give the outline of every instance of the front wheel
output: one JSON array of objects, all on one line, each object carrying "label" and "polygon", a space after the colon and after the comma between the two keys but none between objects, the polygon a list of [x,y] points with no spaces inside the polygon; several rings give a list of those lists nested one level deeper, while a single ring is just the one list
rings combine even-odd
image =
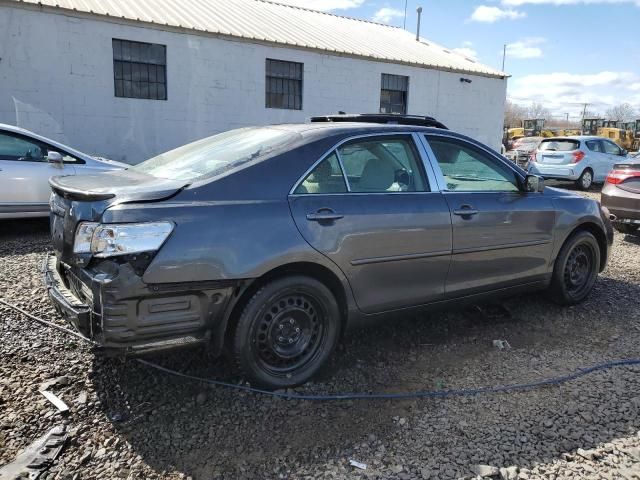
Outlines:
[{"label": "front wheel", "polygon": [[593,173],[589,168],[585,169],[576,182],[578,188],[585,191],[590,189],[592,185],[593,181]]},{"label": "front wheel", "polygon": [[571,235],[566,241],[556,259],[551,283],[549,289],[549,295],[555,302],[564,305],[573,305],[583,301],[591,291],[596,280],[600,264],[600,249],[596,238],[590,233],[586,231],[580,231]]},{"label": "front wheel", "polygon": [[299,385],[310,379],[328,358],[337,343],[340,329],[340,312],[335,297],[325,285],[313,278],[302,276],[292,276],[273,280],[258,290],[244,307],[236,326],[231,347],[237,368],[245,378],[253,385],[271,389],[287,388]]}]

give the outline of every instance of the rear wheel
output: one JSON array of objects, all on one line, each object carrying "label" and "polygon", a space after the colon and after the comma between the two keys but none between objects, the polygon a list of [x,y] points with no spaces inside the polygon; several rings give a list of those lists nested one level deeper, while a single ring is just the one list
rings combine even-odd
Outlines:
[{"label": "rear wheel", "polygon": [[232,350],[236,365],[245,378],[253,385],[272,389],[287,388],[302,384],[312,377],[327,359],[336,345],[340,329],[340,312],[335,297],[325,285],[313,278],[302,276],[292,276],[274,280],[257,291],[244,308],[237,323],[233,337]]},{"label": "rear wheel", "polygon": [[571,235],[564,244],[555,262],[552,280],[549,289],[549,293],[553,301],[563,305],[571,305],[576,304],[584,300],[590,292],[596,280],[600,264],[600,251],[598,242],[592,234],[586,231],[580,231]]},{"label": "rear wheel", "polygon": [[639,226],[637,225],[632,224],[614,223],[614,228],[620,232],[621,233],[630,235],[633,234],[637,233]]},{"label": "rear wheel", "polygon": [[591,188],[593,181],[593,172],[589,168],[585,169],[576,182],[579,189],[584,190],[588,190]]}]

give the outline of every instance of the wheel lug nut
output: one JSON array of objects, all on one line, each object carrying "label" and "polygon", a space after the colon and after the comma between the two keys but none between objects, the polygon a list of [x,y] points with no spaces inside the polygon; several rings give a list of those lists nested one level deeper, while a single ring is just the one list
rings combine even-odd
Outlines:
[{"label": "wheel lug nut", "polygon": [[284,325],[283,324],[279,324],[279,328],[281,331],[284,327]]},{"label": "wheel lug nut", "polygon": [[284,342],[284,337],[280,337],[282,336],[278,337],[278,341],[282,342],[283,340]]},{"label": "wheel lug nut", "polygon": [[293,343],[293,339],[290,338],[289,341],[289,343]]},{"label": "wheel lug nut", "polygon": [[296,327],[295,332],[298,333],[300,332],[300,328]]},{"label": "wheel lug nut", "polygon": [[291,318],[289,321],[290,324],[294,324],[294,320]]}]

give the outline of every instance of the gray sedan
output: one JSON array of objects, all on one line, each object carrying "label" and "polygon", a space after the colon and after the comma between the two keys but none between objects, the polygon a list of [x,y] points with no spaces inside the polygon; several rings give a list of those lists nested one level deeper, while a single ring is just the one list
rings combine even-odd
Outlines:
[{"label": "gray sedan", "polygon": [[323,365],[346,329],[366,325],[393,312],[409,312],[545,288],[554,301],[569,306],[585,299],[606,263],[613,233],[608,217],[598,203],[563,190],[545,187],[541,178],[528,174],[483,144],[445,129],[404,124],[401,116],[392,124],[361,123],[354,122],[330,121],[240,129],[216,135],[162,154],[130,169],[93,176],[54,178],[51,225],[55,255],[49,258],[46,280],[53,304],[79,331],[97,341],[107,353],[141,353],[204,343],[215,352],[229,351],[240,373],[253,384],[273,389],[304,383]]},{"label": "gray sedan", "polygon": [[9,218],[45,217],[49,215],[49,198],[51,193],[48,181],[51,176],[93,174],[111,170],[127,168],[126,164],[87,155],[72,148],[19,127],[0,123],[0,219]]}]

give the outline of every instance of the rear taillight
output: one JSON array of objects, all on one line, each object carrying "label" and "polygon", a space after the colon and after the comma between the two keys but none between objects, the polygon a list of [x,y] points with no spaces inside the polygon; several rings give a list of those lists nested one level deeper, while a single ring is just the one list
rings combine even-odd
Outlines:
[{"label": "rear taillight", "polygon": [[573,164],[580,162],[585,156],[584,152],[583,152],[579,150],[578,151],[574,151],[572,155],[573,157],[571,163],[575,163]]},{"label": "rear taillight", "polygon": [[640,178],[640,171],[626,170],[618,170],[614,169],[609,172],[606,178],[606,182],[612,184],[616,185],[622,183],[628,179],[636,177],[636,178]]}]

